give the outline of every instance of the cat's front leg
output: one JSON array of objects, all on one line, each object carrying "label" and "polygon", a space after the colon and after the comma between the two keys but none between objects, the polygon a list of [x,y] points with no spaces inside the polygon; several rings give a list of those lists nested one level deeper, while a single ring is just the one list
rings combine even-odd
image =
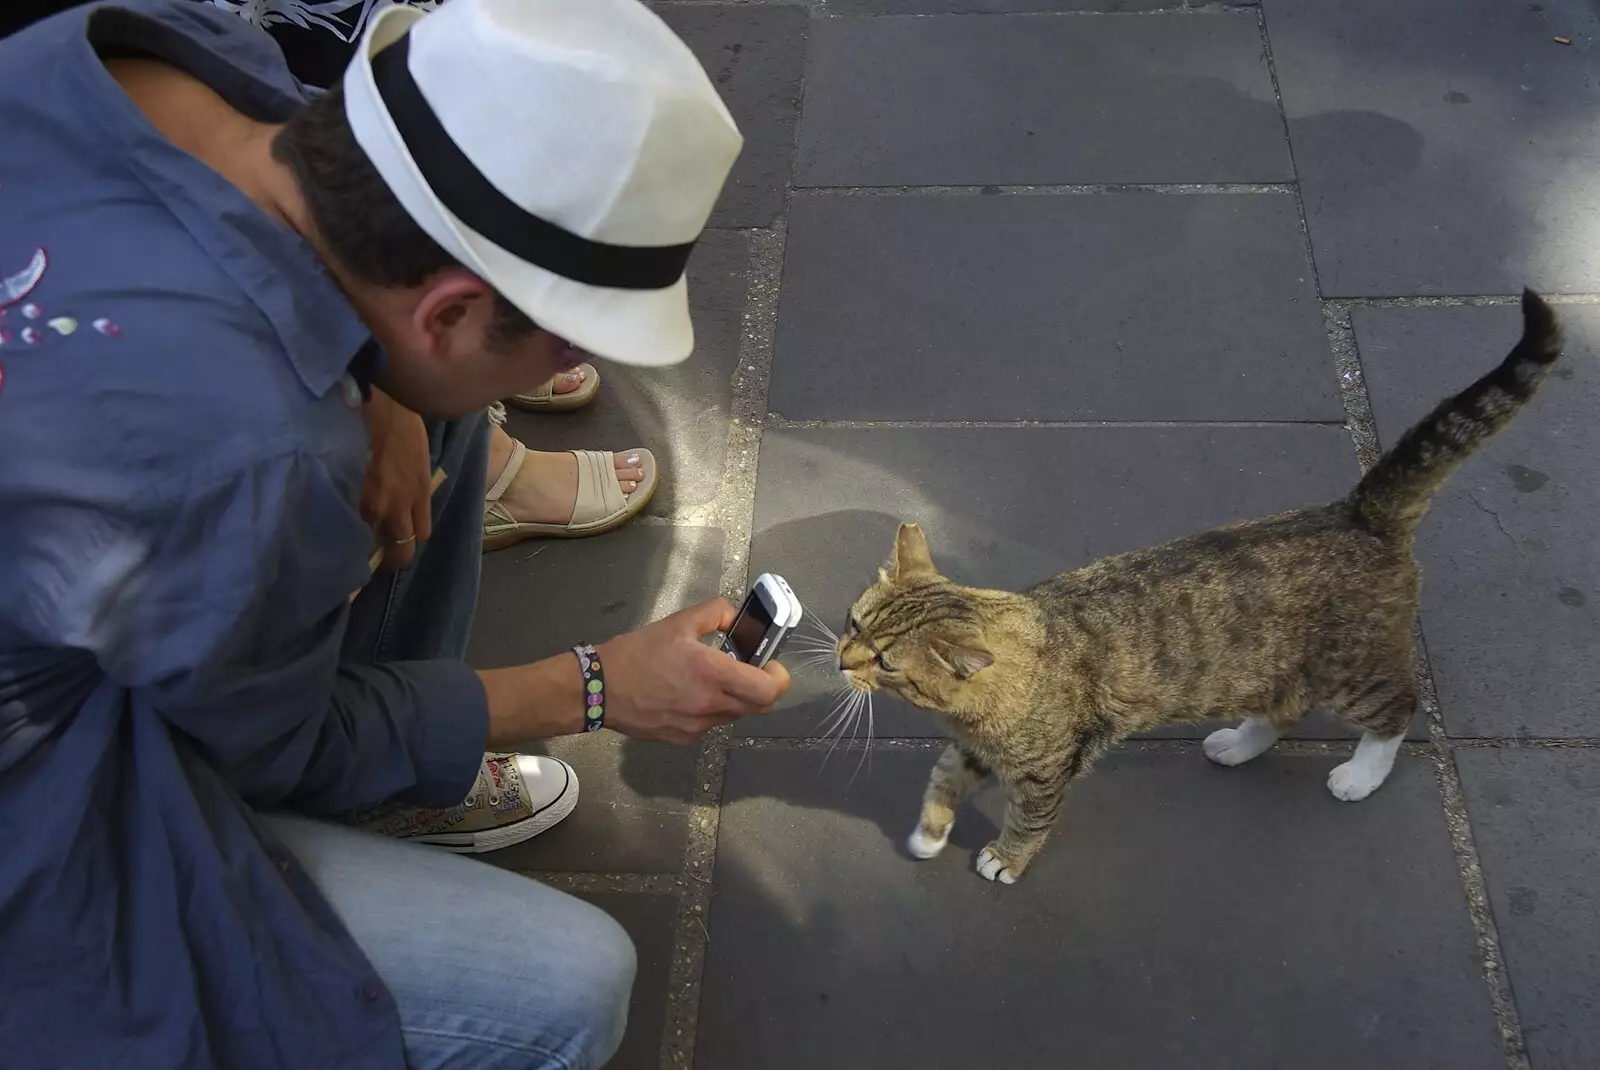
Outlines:
[{"label": "cat's front leg", "polygon": [[976,859],[976,871],[986,880],[1012,884],[1022,876],[1044,843],[1059,814],[1069,778],[1063,770],[1027,770],[1018,772],[1006,782],[1007,805],[1000,837],[982,850]]},{"label": "cat's front leg", "polygon": [[907,840],[907,851],[917,859],[930,859],[939,854],[946,846],[956,810],[964,800],[979,788],[990,773],[988,765],[956,744],[950,744],[942,754],[933,768],[925,794],[918,826]]}]

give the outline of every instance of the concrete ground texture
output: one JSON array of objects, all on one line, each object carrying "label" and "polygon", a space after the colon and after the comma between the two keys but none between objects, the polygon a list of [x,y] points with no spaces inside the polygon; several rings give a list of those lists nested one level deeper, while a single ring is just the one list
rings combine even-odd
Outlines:
[{"label": "concrete ground texture", "polygon": [[1199,752],[1205,725],[1129,742],[1072,791],[1053,840],[1021,884],[989,885],[972,872],[972,854],[993,836],[1003,799],[992,786],[961,814],[945,855],[914,863],[901,847],[941,741],[932,718],[890,700],[875,703],[875,742],[816,738],[837,680],[807,668],[779,711],[681,750],[603,734],[550,744],[583,778],[578,812],[550,834],[489,858],[600,903],[635,935],[641,967],[619,1070],[801,1070],[975,1067],[1225,1070],[1589,1070],[1600,1065],[1600,487],[1600,59],[1595,5],[1577,0],[1269,0],[1199,6],[1172,0],[818,0],[811,4],[666,0],[656,7],[700,57],[745,133],[747,146],[690,269],[699,348],[685,366],[647,375],[606,367],[600,401],[582,414],[513,416],[513,430],[536,448],[651,446],[670,480],[646,518],[598,540],[524,544],[486,557],[474,663],[502,665],[615,634],[774,569],[834,628],[883,558],[899,520],[922,522],[941,566],[959,582],[1018,587],[1113,551],[1342,494],[1411,421],[1497,363],[1518,335],[1516,296],[1526,284],[1550,296],[1568,331],[1563,368],[1520,419],[1450,481],[1422,530],[1424,705],[1390,782],[1361,804],[1336,802],[1323,784],[1352,741],[1335,722],[1314,719],[1248,767],[1215,768]]}]

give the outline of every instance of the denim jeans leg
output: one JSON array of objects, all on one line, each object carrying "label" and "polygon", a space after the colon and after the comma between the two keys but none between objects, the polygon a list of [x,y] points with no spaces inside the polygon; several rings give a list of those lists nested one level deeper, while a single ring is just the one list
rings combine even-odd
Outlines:
[{"label": "denim jeans leg", "polygon": [[262,821],[304,867],[388,987],[398,1006],[410,1070],[599,1070],[613,1056],[622,1039],[636,966],[630,937],[607,915],[593,906],[520,875],[430,847],[382,838],[362,831],[294,816],[262,815]]},{"label": "denim jeans leg", "polygon": [[361,663],[465,657],[476,602],[482,553],[482,522],[491,426],[483,412],[456,421],[428,421],[432,466],[443,469],[447,477],[433,497],[433,536],[420,546],[411,564],[398,572],[374,577],[354,602],[343,646],[345,660]]}]

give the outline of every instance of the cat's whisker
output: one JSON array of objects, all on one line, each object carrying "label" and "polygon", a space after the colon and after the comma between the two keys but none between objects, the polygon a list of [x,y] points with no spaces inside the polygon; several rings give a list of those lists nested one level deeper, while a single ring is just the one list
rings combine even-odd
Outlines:
[{"label": "cat's whisker", "polygon": [[788,641],[793,645],[808,649],[823,649],[832,651],[835,645],[822,639],[808,636],[795,636],[791,635]]},{"label": "cat's whisker", "polygon": [[852,690],[844,716],[839,721],[837,734],[824,757],[822,765],[824,769],[832,754],[842,740],[847,722],[852,723],[859,714],[863,692]]},{"label": "cat's whisker", "polygon": [[858,777],[864,764],[866,765],[870,774],[870,759],[874,734],[874,726],[872,694],[868,692],[866,696],[865,706],[867,722],[867,737],[862,757],[858,761],[857,768],[852,775],[847,787]]},{"label": "cat's whisker", "polygon": [[814,616],[807,616],[804,621],[820,631],[821,634],[833,643],[837,643],[840,637],[828,626],[818,618]]},{"label": "cat's whisker", "polygon": [[822,738],[829,738],[837,730],[842,734],[843,728],[850,715],[852,709],[858,699],[858,693],[846,683],[839,692],[838,699],[830,713],[827,724],[817,734]]},{"label": "cat's whisker", "polygon": [[848,725],[841,725],[838,734],[830,748],[830,755],[837,746],[844,741],[846,727],[848,727],[850,735],[850,743],[854,743],[859,729],[861,714],[864,707],[865,692],[856,692],[852,701]]},{"label": "cat's whisker", "polygon": [[[828,712],[819,719],[813,730],[818,732],[824,739],[831,733],[835,718],[846,705],[850,698],[849,688],[845,688],[838,694],[835,702]],[[824,722],[827,722],[827,727],[823,728]]]}]

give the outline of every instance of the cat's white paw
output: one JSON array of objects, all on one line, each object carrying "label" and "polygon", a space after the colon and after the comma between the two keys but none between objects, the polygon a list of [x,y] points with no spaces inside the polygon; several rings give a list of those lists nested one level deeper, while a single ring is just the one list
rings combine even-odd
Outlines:
[{"label": "cat's white paw", "polygon": [[1257,757],[1270,748],[1279,736],[1279,731],[1268,722],[1255,718],[1248,718],[1236,728],[1223,728],[1212,733],[1203,741],[1202,748],[1207,758],[1220,765],[1231,767],[1243,764]]},{"label": "cat's white paw", "polygon": [[933,858],[940,854],[947,844],[948,840],[948,829],[944,836],[937,839],[927,836],[920,824],[906,840],[906,846],[909,853],[915,858],[924,860]]},{"label": "cat's white paw", "polygon": [[985,847],[977,857],[976,866],[978,874],[985,879],[991,881],[998,881],[1005,884],[1014,884],[1017,878],[1001,859],[995,854],[991,848]]},{"label": "cat's white paw", "polygon": [[1359,801],[1367,797],[1381,785],[1383,777],[1374,777],[1370,769],[1357,765],[1353,760],[1335,767],[1330,773],[1327,783],[1330,791],[1334,797],[1343,801]]},{"label": "cat's white paw", "polygon": [[1396,760],[1403,737],[1399,735],[1386,740],[1375,737],[1369,733],[1363,736],[1350,760],[1336,767],[1330,772],[1327,783],[1331,794],[1342,801],[1359,801],[1365,799],[1384,783]]}]

